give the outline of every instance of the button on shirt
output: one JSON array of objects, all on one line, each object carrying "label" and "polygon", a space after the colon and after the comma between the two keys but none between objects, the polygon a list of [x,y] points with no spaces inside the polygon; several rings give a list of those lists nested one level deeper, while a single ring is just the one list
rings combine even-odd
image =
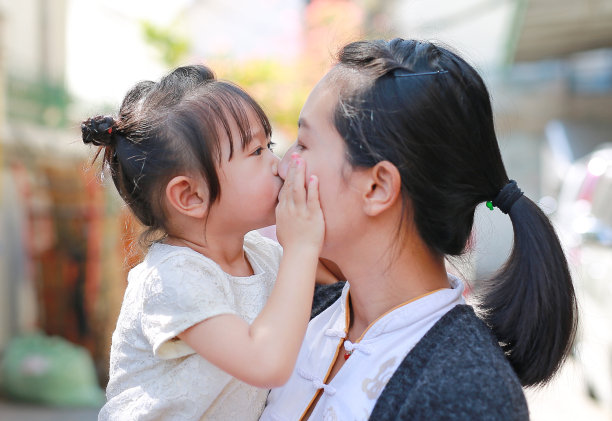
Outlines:
[{"label": "button on shirt", "polygon": [[[347,330],[347,306],[350,283],[346,283],[339,299],[310,322],[294,371],[287,384],[270,392],[266,408],[260,420],[265,421],[299,420],[321,388],[323,392],[309,419],[314,420],[367,420],[381,392],[405,356],[438,320],[456,305],[465,303],[462,294],[464,290],[463,282],[449,274],[450,288],[439,290],[393,309],[376,320],[366,331],[359,342],[344,341]],[[332,380],[326,384],[325,380],[335,361],[338,352],[344,354],[345,350],[352,354]]]}]

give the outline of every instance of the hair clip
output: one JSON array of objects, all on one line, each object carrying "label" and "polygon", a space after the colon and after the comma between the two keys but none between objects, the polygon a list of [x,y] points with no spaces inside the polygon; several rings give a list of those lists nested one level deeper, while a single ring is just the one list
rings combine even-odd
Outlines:
[{"label": "hair clip", "polygon": [[436,71],[429,72],[411,73],[395,73],[394,76],[399,77],[409,77],[413,76],[430,75],[436,75],[448,73],[448,71],[446,70],[438,70]]}]

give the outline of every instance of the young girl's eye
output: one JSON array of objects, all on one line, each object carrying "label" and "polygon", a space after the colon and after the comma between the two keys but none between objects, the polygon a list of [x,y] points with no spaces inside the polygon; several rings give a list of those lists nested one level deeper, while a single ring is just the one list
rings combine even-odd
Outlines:
[{"label": "young girl's eye", "polygon": [[[258,156],[260,156],[265,149],[262,147],[258,147],[253,153],[253,155]],[[268,142],[268,144],[266,146],[267,149],[271,151],[273,151],[273,148],[276,144],[273,142]]]}]

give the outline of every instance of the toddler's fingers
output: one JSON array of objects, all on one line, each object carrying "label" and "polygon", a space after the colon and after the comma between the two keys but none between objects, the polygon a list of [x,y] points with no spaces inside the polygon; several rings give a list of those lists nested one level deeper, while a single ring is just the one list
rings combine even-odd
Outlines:
[{"label": "toddler's fingers", "polygon": [[298,158],[296,162],[296,166],[294,170],[291,189],[291,193],[294,203],[298,205],[304,205],[306,202],[305,174],[305,165],[304,161]]},{"label": "toddler's fingers", "polygon": [[279,203],[285,203],[289,200],[293,188],[295,173],[295,160],[292,160],[288,167],[288,171],[282,187],[279,194]]},{"label": "toddler's fingers", "polygon": [[315,211],[321,209],[319,199],[319,193],[318,189],[319,185],[318,178],[316,175],[311,175],[309,179],[307,195],[307,205],[310,211]]}]

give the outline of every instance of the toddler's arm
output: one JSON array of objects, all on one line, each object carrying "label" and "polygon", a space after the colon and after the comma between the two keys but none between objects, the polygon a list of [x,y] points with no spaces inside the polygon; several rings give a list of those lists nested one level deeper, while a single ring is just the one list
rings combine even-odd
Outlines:
[{"label": "toddler's arm", "polygon": [[280,386],[288,380],[293,370],[310,315],[319,254],[322,246],[324,234],[324,222],[318,196],[318,180],[313,175],[305,189],[305,168],[304,162],[293,160],[279,198],[277,209],[277,235],[283,247],[283,253],[275,286],[264,308],[251,325],[236,315],[224,314],[202,321],[182,333],[178,336],[207,360],[236,378],[255,386],[267,388]]}]

